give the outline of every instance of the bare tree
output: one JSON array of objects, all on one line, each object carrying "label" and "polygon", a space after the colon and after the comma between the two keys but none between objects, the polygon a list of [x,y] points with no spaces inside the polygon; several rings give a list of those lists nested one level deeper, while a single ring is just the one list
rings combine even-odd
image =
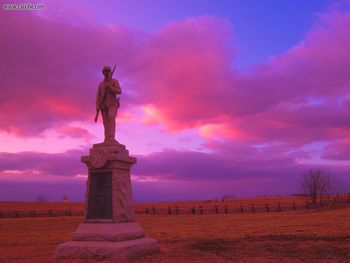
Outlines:
[{"label": "bare tree", "polygon": [[70,202],[70,200],[68,195],[64,195],[62,199],[62,202]]},{"label": "bare tree", "polygon": [[329,195],[334,196],[345,195],[347,194],[347,190],[346,186],[339,181],[336,177],[332,176],[330,176],[330,184]]},{"label": "bare tree", "polygon": [[319,168],[311,168],[302,175],[302,180],[300,184],[300,189],[303,194],[310,196],[313,203],[316,203],[318,198],[319,198],[327,194],[331,194],[331,191],[333,191],[332,187],[336,185],[335,181],[336,182],[334,177],[331,177],[329,172],[321,169]]}]

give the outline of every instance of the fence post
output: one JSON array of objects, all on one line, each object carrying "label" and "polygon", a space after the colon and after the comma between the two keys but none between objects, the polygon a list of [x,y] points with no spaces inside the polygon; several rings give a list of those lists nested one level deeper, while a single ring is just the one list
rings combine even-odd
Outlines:
[{"label": "fence post", "polygon": [[15,212],[15,217],[17,218],[18,216],[19,218],[18,213],[17,211],[13,211]]},{"label": "fence post", "polygon": [[255,206],[256,205],[252,204],[252,212],[255,213]]},{"label": "fence post", "polygon": [[320,206],[322,209],[323,205],[323,200],[321,198],[320,202]]},{"label": "fence post", "polygon": [[295,202],[293,202],[292,207],[295,212],[296,210],[296,206]]},{"label": "fence post", "polygon": [[244,213],[244,209],[242,204],[241,202],[240,209],[241,213]]},{"label": "fence post", "polygon": [[281,205],[278,201],[278,211],[281,212],[282,210]]},{"label": "fence post", "polygon": [[218,214],[218,207],[219,206],[215,205],[215,213]]},{"label": "fence post", "polygon": [[195,207],[192,207],[192,214],[195,214]]},{"label": "fence post", "polygon": [[147,208],[145,208],[146,214],[149,214],[149,209]]},{"label": "fence post", "polygon": [[169,205],[168,207],[168,213],[170,216],[171,213],[171,209]]},{"label": "fence post", "polygon": [[198,207],[200,208],[200,214],[203,214],[203,207],[202,206]]},{"label": "fence post", "polygon": [[265,205],[267,213],[268,212],[270,212],[270,209],[267,203]]},{"label": "fence post", "polygon": [[309,204],[307,200],[306,203],[306,209],[309,210]]}]

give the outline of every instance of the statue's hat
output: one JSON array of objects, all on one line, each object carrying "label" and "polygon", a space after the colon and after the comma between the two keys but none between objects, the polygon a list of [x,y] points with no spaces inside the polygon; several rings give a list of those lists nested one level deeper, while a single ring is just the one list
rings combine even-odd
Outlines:
[{"label": "statue's hat", "polygon": [[111,71],[111,67],[109,66],[104,66],[102,70],[102,72],[109,71]]}]

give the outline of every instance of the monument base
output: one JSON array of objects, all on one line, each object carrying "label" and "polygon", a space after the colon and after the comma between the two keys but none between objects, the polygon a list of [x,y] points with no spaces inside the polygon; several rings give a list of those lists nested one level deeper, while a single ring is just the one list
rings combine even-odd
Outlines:
[{"label": "monument base", "polygon": [[159,252],[159,245],[157,240],[150,238],[144,237],[142,238],[124,241],[115,242],[105,241],[71,241],[64,243],[57,247],[55,254],[55,260],[76,259],[82,259],[105,260],[120,261],[132,259],[140,257],[150,253]]},{"label": "monument base", "polygon": [[77,230],[73,233],[72,240],[62,244],[57,247],[55,253],[55,258],[57,261],[78,259],[98,261],[107,260],[115,262],[122,262],[129,259],[141,257],[146,254],[160,251],[159,244],[157,240],[146,237],[142,228],[134,219],[130,173],[130,169],[136,162],[136,158],[129,156],[129,153],[125,146],[115,141],[93,145],[93,148],[89,150],[89,156],[81,156],[81,160],[87,165],[88,169],[87,189],[85,199],[84,222],[78,226]]},{"label": "monument base", "polygon": [[75,241],[111,241],[115,242],[118,241],[122,241],[140,238],[144,237],[144,232],[140,225],[136,222],[132,222],[128,223],[83,223],[78,226],[77,230],[73,233],[72,240]]},{"label": "monument base", "polygon": [[73,234],[72,241],[64,243],[58,246],[55,252],[55,260],[76,259],[83,259],[104,260],[121,261],[140,257],[146,254],[157,252],[159,251],[159,242],[156,240],[151,238],[145,237],[142,229],[136,221],[131,223],[112,223],[108,224],[102,223],[84,223],[79,225],[77,229]]}]

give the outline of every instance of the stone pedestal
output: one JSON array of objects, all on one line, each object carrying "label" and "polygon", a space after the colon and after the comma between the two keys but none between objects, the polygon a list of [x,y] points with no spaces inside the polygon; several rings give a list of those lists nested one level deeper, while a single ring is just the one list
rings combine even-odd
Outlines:
[{"label": "stone pedestal", "polygon": [[85,203],[84,222],[78,226],[77,230],[73,233],[72,240],[58,246],[55,253],[56,260],[75,258],[101,260],[112,260],[119,261],[139,257],[145,254],[159,251],[159,245],[157,240],[145,237],[144,232],[140,225],[134,221],[134,214],[132,204],[132,193],[130,175],[131,166],[136,163],[136,158],[130,156],[124,145],[117,142],[109,143],[94,144],[88,156],[82,156],[80,160],[87,165],[89,171],[88,176]]}]

